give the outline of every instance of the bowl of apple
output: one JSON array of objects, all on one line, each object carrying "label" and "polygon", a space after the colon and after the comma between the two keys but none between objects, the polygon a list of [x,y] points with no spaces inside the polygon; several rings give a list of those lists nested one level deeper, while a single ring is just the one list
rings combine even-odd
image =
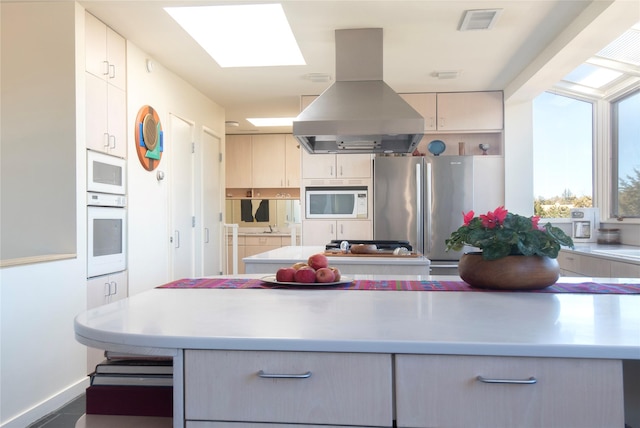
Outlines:
[{"label": "bowl of apple", "polygon": [[336,285],[351,282],[351,280],[343,276],[338,268],[329,265],[329,259],[323,254],[320,253],[310,256],[306,262],[298,262],[290,266],[282,267],[277,270],[276,274],[261,278],[264,282],[287,285]]}]

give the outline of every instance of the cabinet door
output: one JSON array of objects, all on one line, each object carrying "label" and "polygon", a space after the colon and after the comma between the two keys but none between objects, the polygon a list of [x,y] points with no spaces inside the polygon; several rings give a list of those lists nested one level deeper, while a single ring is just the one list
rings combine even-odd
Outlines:
[{"label": "cabinet door", "polygon": [[289,188],[300,187],[301,154],[301,150],[299,143],[293,136],[287,133],[285,143],[285,187]]},{"label": "cabinet door", "polygon": [[251,135],[226,135],[225,150],[226,188],[246,188],[248,189],[252,187],[252,160]]},{"label": "cabinet door", "polygon": [[636,264],[615,261],[611,261],[611,277],[618,278],[640,278],[640,265]]},{"label": "cabinet door", "polygon": [[[431,356],[408,355],[396,355],[396,415],[398,427],[539,427],[552,428],[581,427],[624,427],[624,418],[622,372],[622,362],[618,360],[551,358],[481,357],[437,355]],[[533,377],[537,383],[507,383],[511,381],[527,381]]]},{"label": "cabinet door", "polygon": [[[310,154],[305,150],[301,148],[302,160],[302,175],[304,179],[325,178],[336,178],[336,155],[330,154]],[[356,155],[348,155],[351,156],[358,156]]]},{"label": "cabinet door", "polygon": [[[337,234],[335,239],[346,240],[369,240],[373,239],[372,226],[372,222],[369,220],[345,220],[343,221],[338,221],[336,227]],[[325,245],[328,241],[324,243]]]},{"label": "cabinet door", "polygon": [[338,178],[371,178],[372,160],[372,156],[368,154],[349,154],[347,155],[336,155],[336,172]]},{"label": "cabinet door", "polygon": [[114,86],[122,90],[126,90],[126,43],[125,39],[109,27],[106,27],[106,56],[109,67],[108,74],[108,82]]},{"label": "cabinet door", "polygon": [[437,112],[438,118],[437,129],[443,131],[491,130],[499,130],[503,128],[503,107],[502,92],[496,90],[495,92],[437,93]]},{"label": "cabinet door", "polygon": [[386,354],[307,352],[231,351],[189,351],[185,351],[185,418],[191,420],[261,422],[338,425],[392,426],[392,377],[391,356]]},{"label": "cabinet door", "polygon": [[126,158],[127,151],[126,146],[126,95],[124,91],[111,85],[107,85],[107,132],[109,136],[108,153],[119,157]]},{"label": "cabinet door", "polygon": [[107,40],[106,25],[89,13],[85,13],[85,69],[86,71],[103,80],[106,80],[109,72],[109,65],[107,59]]},{"label": "cabinet door", "polygon": [[85,72],[86,103],[85,101],[86,123],[86,134],[85,142],[87,147],[102,152],[108,153],[110,142],[107,120],[108,116],[108,84],[100,78]]},{"label": "cabinet door", "polygon": [[285,187],[284,173],[285,169],[285,138],[284,134],[252,135],[252,151],[253,177],[252,188],[276,188]]},{"label": "cabinet door", "polygon": [[436,130],[436,120],[437,116],[436,103],[436,93],[413,93],[411,94],[398,94],[424,118],[425,122],[425,131],[432,131]]},{"label": "cabinet door", "polygon": [[337,226],[335,220],[304,220],[302,223],[302,245],[308,246],[311,245],[325,245],[332,240],[337,239]]}]

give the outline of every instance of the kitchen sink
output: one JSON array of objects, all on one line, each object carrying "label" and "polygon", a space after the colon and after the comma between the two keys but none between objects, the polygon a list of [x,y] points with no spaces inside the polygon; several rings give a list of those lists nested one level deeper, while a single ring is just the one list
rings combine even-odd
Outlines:
[{"label": "kitchen sink", "polygon": [[592,250],[592,253],[596,254],[600,254],[618,257],[629,258],[636,260],[640,260],[640,248],[638,249],[612,249]]}]

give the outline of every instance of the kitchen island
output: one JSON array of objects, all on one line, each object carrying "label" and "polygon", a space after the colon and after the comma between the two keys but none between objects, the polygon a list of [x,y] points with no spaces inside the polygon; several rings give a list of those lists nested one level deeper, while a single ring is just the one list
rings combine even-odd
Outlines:
[{"label": "kitchen island", "polygon": [[[357,274],[370,275],[376,274],[397,275],[429,275],[430,260],[422,255],[402,256],[358,254],[347,255],[338,254],[328,256],[330,266],[334,266],[340,269],[341,273],[349,275]],[[306,262],[311,255],[325,252],[325,248],[321,246],[287,246],[243,258],[246,274],[275,274],[278,268],[292,265],[297,262]]]},{"label": "kitchen island", "polygon": [[[155,289],[82,313],[75,320],[76,339],[86,345],[117,351],[174,357],[174,427],[211,428],[221,421],[367,426],[392,426],[394,419],[398,427],[447,426],[615,427],[624,425],[622,360],[640,360],[640,295],[530,293],[526,292],[439,292],[310,289]],[[378,279],[444,280],[449,277],[411,276],[374,276]],[[585,282],[592,278],[562,278],[563,282]],[[618,279],[593,279],[603,283],[618,283]],[[369,279],[373,276],[356,275],[354,279]]]}]

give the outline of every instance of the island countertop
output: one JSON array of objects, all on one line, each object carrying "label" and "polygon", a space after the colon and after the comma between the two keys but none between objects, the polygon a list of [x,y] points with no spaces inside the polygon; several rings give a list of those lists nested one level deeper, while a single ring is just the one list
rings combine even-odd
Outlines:
[{"label": "island countertop", "polygon": [[[344,274],[392,274],[429,275],[430,260],[422,255],[414,256],[390,256],[386,257],[363,255],[348,256],[328,256],[330,265],[338,267]],[[278,268],[292,265],[294,263],[302,261],[306,262],[311,255],[325,252],[324,246],[286,246],[243,258],[246,273],[250,274],[259,273],[275,273]]]},{"label": "island countertop", "polygon": [[[475,355],[640,359],[640,295],[531,293],[527,292],[381,291],[310,289],[306,290],[275,289],[155,289],[79,314],[75,320],[76,339],[86,345],[126,352],[173,354],[181,349],[257,350]],[[407,276],[403,277],[357,275],[352,279],[460,279],[456,277]],[[638,282],[638,279],[582,278],[562,277],[563,282],[595,281],[605,283]],[[242,275],[254,279],[262,275]]]}]

